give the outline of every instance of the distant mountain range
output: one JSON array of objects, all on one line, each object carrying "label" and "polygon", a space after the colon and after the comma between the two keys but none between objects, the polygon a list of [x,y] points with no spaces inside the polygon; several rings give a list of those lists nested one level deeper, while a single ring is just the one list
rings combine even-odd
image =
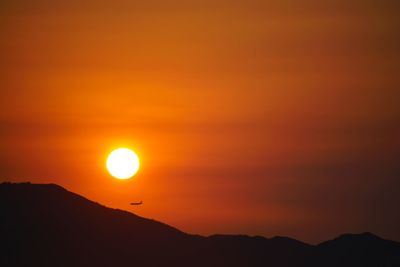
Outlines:
[{"label": "distant mountain range", "polygon": [[265,266],[284,267],[288,266],[321,267],[339,267],[400,266],[400,243],[383,239],[370,233],[342,235],[335,239],[314,246],[286,237],[263,238],[259,236],[253,237],[242,235],[215,235],[207,237],[187,234],[165,224],[152,220],[146,219],[125,211],[108,208],[53,184],[3,183],[0,188],[0,266],[127,266],[149,267],[154,266],[192,267],[203,266],[229,267],[244,266]]}]

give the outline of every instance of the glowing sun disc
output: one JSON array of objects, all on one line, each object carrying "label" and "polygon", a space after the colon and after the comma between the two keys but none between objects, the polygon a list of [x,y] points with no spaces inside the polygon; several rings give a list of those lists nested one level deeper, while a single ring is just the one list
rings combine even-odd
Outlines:
[{"label": "glowing sun disc", "polygon": [[135,175],[139,169],[140,164],[139,159],[136,153],[131,150],[127,148],[120,148],[113,150],[110,154],[107,159],[106,165],[107,169],[112,176],[119,179],[128,179]]}]

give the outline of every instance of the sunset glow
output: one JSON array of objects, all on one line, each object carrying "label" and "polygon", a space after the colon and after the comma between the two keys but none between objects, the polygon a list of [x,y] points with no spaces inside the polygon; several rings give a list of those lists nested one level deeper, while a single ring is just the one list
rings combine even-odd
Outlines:
[{"label": "sunset glow", "polygon": [[[363,230],[400,240],[400,165],[399,161],[400,141],[400,0],[276,0],[272,1],[182,0],[116,1],[96,0],[3,0],[0,5],[1,32],[0,53],[0,182],[54,183],[112,208],[132,211],[129,203],[143,200],[145,204],[133,210],[138,215],[159,220],[184,231],[208,236],[217,233],[241,233],[266,236],[283,235],[314,243],[322,242],[339,234]],[[131,149],[136,152],[121,151],[109,154],[117,148]]]}]

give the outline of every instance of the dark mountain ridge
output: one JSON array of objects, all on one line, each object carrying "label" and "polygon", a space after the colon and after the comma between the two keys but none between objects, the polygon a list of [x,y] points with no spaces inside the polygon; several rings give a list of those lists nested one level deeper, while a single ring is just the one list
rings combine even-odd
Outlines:
[{"label": "dark mountain ridge", "polygon": [[69,191],[55,184],[3,183],[0,187],[0,230],[1,244],[0,266],[176,266],[336,266],[400,266],[400,243],[383,239],[370,233],[343,235],[335,239],[314,246],[286,237],[267,238],[259,236],[252,237],[244,235],[214,235],[207,237],[187,234],[165,224],[144,218],[122,210],[108,208]]}]

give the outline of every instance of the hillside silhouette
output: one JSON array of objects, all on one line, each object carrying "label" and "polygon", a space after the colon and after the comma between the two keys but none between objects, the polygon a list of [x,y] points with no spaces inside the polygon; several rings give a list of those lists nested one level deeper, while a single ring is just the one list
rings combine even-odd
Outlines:
[{"label": "hillside silhouette", "polygon": [[0,187],[0,231],[1,245],[0,266],[158,266],[217,266],[221,267],[228,266],[347,266],[351,267],[386,266],[400,266],[400,243],[383,239],[370,233],[343,235],[315,246],[285,237],[266,238],[257,236],[253,237],[242,235],[215,235],[207,237],[187,234],[163,223],[143,218],[125,211],[108,208],[53,184],[3,183]]}]

